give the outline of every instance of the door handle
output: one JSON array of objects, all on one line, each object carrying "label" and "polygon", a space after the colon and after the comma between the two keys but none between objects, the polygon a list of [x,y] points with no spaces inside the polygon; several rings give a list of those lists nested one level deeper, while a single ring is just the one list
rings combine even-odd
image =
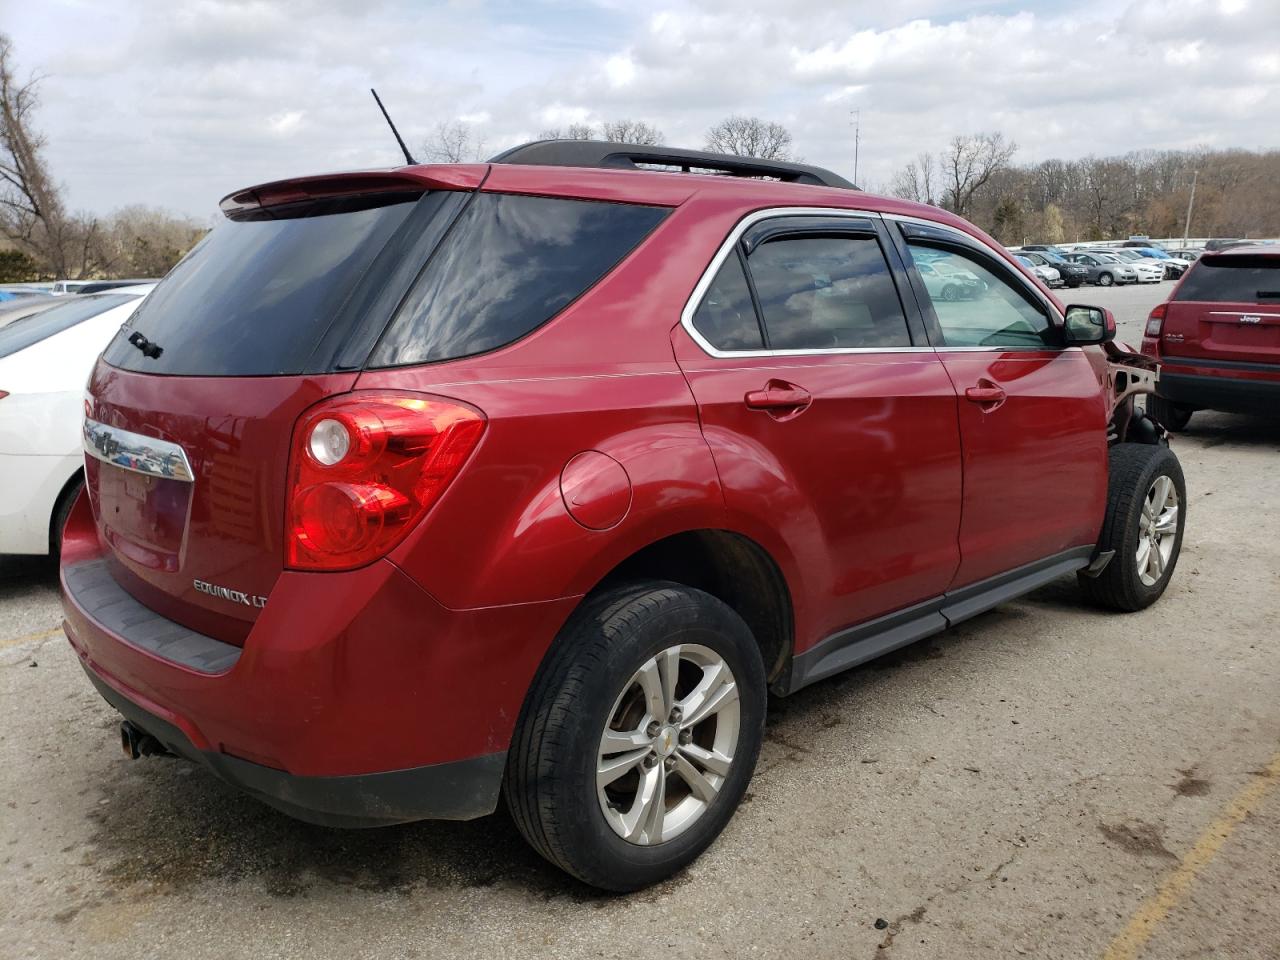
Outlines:
[{"label": "door handle", "polygon": [[987,413],[999,407],[1007,398],[1007,394],[1000,386],[984,378],[979,381],[978,385],[969,387],[965,391],[965,398],[971,402],[979,404]]},{"label": "door handle", "polygon": [[812,397],[808,391],[797,385],[781,380],[770,380],[763,389],[746,392],[744,402],[749,409],[764,411],[778,419],[785,419],[797,415],[810,405]]}]

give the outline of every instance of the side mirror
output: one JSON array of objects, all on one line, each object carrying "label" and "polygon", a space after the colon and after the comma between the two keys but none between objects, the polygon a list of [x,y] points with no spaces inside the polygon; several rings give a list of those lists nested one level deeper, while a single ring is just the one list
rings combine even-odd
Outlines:
[{"label": "side mirror", "polygon": [[1116,334],[1116,321],[1110,310],[1092,306],[1080,305],[1069,305],[1065,310],[1064,338],[1067,346],[1080,346],[1103,343],[1113,340]]}]

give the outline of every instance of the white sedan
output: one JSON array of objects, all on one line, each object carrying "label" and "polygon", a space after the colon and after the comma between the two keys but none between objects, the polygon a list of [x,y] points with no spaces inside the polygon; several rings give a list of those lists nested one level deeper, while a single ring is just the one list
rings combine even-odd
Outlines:
[{"label": "white sedan", "polygon": [[81,440],[84,388],[97,357],[154,286],[144,285],[66,299],[65,303],[11,323],[0,330],[0,554],[41,555],[58,552],[63,522],[82,483],[83,458]]}]

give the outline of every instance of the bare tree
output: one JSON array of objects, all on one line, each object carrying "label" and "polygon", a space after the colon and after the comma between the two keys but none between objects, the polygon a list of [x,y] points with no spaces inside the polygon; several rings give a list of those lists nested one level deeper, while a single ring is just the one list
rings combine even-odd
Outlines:
[{"label": "bare tree", "polygon": [[1007,166],[1017,148],[1015,143],[1005,140],[1003,134],[996,132],[955,136],[941,158],[944,183],[944,205],[959,215],[966,215],[970,208],[975,194],[982,189],[996,172]]},{"label": "bare tree", "polygon": [[433,163],[460,163],[475,162],[481,159],[485,152],[485,140],[478,135],[474,125],[459,120],[441,121],[423,144],[422,153],[426,160]]},{"label": "bare tree", "polygon": [[116,211],[105,223],[102,230],[102,258],[108,269],[117,276],[140,277],[162,277],[208,232],[205,226],[188,217],[175,216],[164,210],[140,205],[132,205]]},{"label": "bare tree", "polygon": [[602,139],[606,141],[642,145],[658,145],[665,139],[662,132],[646,122],[628,119],[620,119],[613,121],[606,121],[602,124],[601,131]]},{"label": "bare tree", "polygon": [[568,129],[552,128],[541,131],[537,137],[541,140],[589,140],[596,139],[593,125],[582,123],[569,124]]},{"label": "bare tree", "polygon": [[33,258],[40,269],[59,277],[82,276],[91,268],[97,236],[97,221],[70,217],[66,212],[56,186],[52,181],[43,158],[44,137],[32,129],[37,97],[38,77],[19,84],[14,75],[12,43],[7,35],[0,34],[0,232]]},{"label": "bare tree", "polygon": [[910,162],[894,176],[891,186],[893,194],[901,198],[932,205],[937,205],[937,198],[935,190],[936,168],[934,157],[926,151],[918,155],[917,160]]},{"label": "bare tree", "polygon": [[762,159],[783,160],[792,159],[792,135],[785,127],[777,123],[765,121],[755,117],[730,116],[707,131],[705,148],[709,151]]}]

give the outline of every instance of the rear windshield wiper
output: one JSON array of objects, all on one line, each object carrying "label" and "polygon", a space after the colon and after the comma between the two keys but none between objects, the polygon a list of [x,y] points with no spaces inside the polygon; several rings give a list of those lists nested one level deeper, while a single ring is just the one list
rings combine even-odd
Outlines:
[{"label": "rear windshield wiper", "polygon": [[1280,298],[1280,290],[1258,290],[1257,295],[1258,299],[1271,298]]},{"label": "rear windshield wiper", "polygon": [[163,351],[163,349],[151,341],[140,332],[135,331],[128,338],[128,342],[140,350],[148,358],[155,359],[159,357]]}]

